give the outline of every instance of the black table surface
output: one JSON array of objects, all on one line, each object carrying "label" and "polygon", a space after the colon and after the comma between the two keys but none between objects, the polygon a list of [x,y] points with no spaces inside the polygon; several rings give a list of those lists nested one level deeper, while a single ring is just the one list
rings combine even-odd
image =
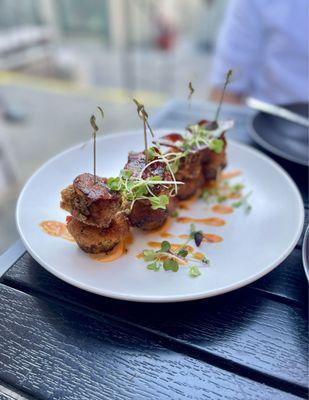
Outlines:
[{"label": "black table surface", "polygon": [[[307,314],[308,284],[303,270],[301,254],[301,238],[291,255],[278,267],[266,276],[246,287],[211,299],[171,304],[151,304],[133,303],[109,299],[80,290],[63,282],[46,271],[18,243],[0,258],[0,322],[0,399],[150,399],[285,399],[308,398],[308,323]],[[175,100],[166,106],[152,121],[154,127],[182,128],[188,123],[212,114],[214,110],[211,104],[193,103],[190,110],[185,102]],[[224,114],[236,121],[235,129],[229,134],[230,138],[253,145],[248,134],[252,112],[242,107],[224,106]],[[277,159],[295,180],[303,196],[307,218],[308,206],[307,169]]]}]

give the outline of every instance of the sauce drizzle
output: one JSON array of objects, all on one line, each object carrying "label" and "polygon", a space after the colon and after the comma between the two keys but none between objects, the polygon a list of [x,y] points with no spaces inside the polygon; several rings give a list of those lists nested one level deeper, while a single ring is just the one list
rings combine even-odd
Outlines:
[{"label": "sauce drizzle", "polygon": [[[220,236],[215,234],[203,233],[203,238],[202,242],[209,243],[218,243],[223,241],[223,237]],[[181,234],[177,236],[182,239],[188,239],[189,237],[189,235],[187,234]]]},{"label": "sauce drizzle", "polygon": [[212,211],[219,214],[229,214],[233,212],[235,210],[230,206],[229,206],[221,204],[217,204],[212,207]]},{"label": "sauce drizzle", "polygon": [[44,232],[50,236],[59,237],[72,242],[76,242],[72,236],[68,231],[65,223],[60,222],[56,221],[48,220],[40,223],[39,225]]},{"label": "sauce drizzle", "polygon": [[223,219],[217,218],[200,218],[182,217],[178,217],[177,220],[177,222],[182,223],[194,223],[194,222],[212,226],[222,226],[226,224],[226,223]]}]

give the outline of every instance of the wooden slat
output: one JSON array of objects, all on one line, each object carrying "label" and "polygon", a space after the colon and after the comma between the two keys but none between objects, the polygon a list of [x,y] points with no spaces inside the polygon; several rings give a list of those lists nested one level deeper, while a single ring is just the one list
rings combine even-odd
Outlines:
[{"label": "wooden slat", "polygon": [[16,391],[16,389],[12,387],[8,387],[7,385],[3,385],[0,381],[0,400],[36,400],[31,396],[32,397],[27,396],[19,391]]},{"label": "wooden slat", "polygon": [[114,399],[222,399],[248,399],[290,399],[294,396],[238,376],[184,355],[178,354],[163,347],[157,342],[123,329],[103,317],[93,318],[55,303],[43,301],[0,284],[0,329],[1,333],[0,350],[0,379],[25,391],[35,397],[46,399],[77,399],[81,400]]},{"label": "wooden slat", "polygon": [[302,254],[300,249],[295,249],[287,259],[282,264],[269,274],[250,285],[252,287],[275,296],[279,296],[284,300],[292,302],[294,301],[306,307],[308,300],[308,284],[302,263]]},{"label": "wooden slat", "polygon": [[33,291],[63,300],[104,313],[112,318],[119,317],[125,320],[153,330],[160,335],[167,335],[199,350],[220,358],[222,362],[231,361],[250,368],[258,373],[265,373],[275,378],[286,380],[291,384],[306,387],[308,383],[307,376],[307,325],[306,312],[299,307],[292,307],[286,304],[269,300],[260,296],[255,296],[256,290],[244,289],[234,293],[207,300],[177,304],[137,304],[117,301],[90,294],[69,285],[59,280],[41,268],[29,255],[25,255],[18,262],[4,277],[4,283],[31,292]]}]

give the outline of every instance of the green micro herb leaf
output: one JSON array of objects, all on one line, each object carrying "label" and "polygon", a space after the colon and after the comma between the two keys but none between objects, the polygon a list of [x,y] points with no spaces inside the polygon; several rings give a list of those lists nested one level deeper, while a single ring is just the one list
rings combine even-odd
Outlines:
[{"label": "green micro herb leaf", "polygon": [[151,204],[153,210],[160,209],[166,209],[166,207],[169,203],[169,197],[166,195],[162,195],[154,197],[149,197],[149,200]]},{"label": "green micro herb leaf", "polygon": [[163,252],[167,252],[169,251],[171,246],[169,242],[168,241],[164,241],[161,243],[161,247],[160,251]]},{"label": "green micro herb leaf", "polygon": [[171,214],[171,217],[176,218],[180,215],[179,214],[178,211],[174,210]]},{"label": "green micro herb leaf", "polygon": [[169,270],[174,271],[172,272],[177,272],[179,268],[178,262],[176,260],[172,259],[168,259],[163,262],[163,266],[164,270],[168,271]]},{"label": "green micro herb leaf", "polygon": [[148,160],[151,161],[156,157],[156,151],[154,147],[150,147],[148,150]]},{"label": "green micro herb leaf", "polygon": [[125,169],[122,169],[120,173],[121,177],[125,179],[129,179],[133,174],[133,171]]},{"label": "green micro herb leaf", "polygon": [[251,196],[252,192],[249,192],[240,200],[236,202],[232,203],[232,205],[235,209],[236,208],[244,207],[244,210],[247,215],[250,211],[251,211],[252,207],[250,203],[248,202],[248,198]]},{"label": "green micro herb leaf", "polygon": [[193,240],[194,239],[194,235],[196,231],[196,227],[195,224],[191,223],[190,226],[190,236]]},{"label": "green micro herb leaf", "polygon": [[146,262],[153,261],[155,258],[156,254],[154,250],[149,250],[145,249],[147,250],[143,250],[143,253],[144,259]]},{"label": "green micro herb leaf", "polygon": [[218,154],[222,152],[224,145],[224,141],[220,139],[214,139],[209,143],[209,146],[210,150],[211,150]]},{"label": "green micro herb leaf", "polygon": [[119,177],[114,178],[112,177],[107,180],[107,184],[108,188],[114,191],[119,191],[121,188],[121,181]]},{"label": "green micro herb leaf", "polygon": [[179,250],[177,254],[179,256],[183,258],[187,257],[188,253],[188,252],[187,250],[183,248],[184,249]]},{"label": "green micro herb leaf", "polygon": [[205,255],[204,257],[201,261],[206,264],[209,264],[210,262],[210,261]]},{"label": "green micro herb leaf", "polygon": [[156,272],[160,270],[160,265],[157,263],[155,262],[147,265],[147,269],[151,270],[156,271]]},{"label": "green micro herb leaf", "polygon": [[194,266],[191,266],[189,270],[189,275],[192,277],[197,277],[201,275],[201,273],[198,267]]}]

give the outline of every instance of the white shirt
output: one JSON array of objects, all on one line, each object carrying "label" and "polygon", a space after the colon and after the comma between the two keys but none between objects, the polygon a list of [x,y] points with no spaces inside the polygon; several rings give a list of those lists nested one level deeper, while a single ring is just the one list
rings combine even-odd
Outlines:
[{"label": "white shirt", "polygon": [[309,15],[309,0],[231,0],[229,5],[218,40],[212,80],[214,86],[222,85],[228,69],[232,68],[234,72],[233,81],[227,90],[240,94],[248,95],[274,103],[290,103],[300,101],[308,102],[309,81],[308,76],[308,37]]}]

